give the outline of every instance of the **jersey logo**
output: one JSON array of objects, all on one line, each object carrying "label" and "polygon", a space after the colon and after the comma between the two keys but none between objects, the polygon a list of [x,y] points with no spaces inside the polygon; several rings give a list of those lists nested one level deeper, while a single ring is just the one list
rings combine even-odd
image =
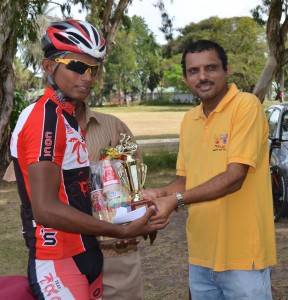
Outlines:
[{"label": "jersey logo", "polygon": [[86,198],[90,191],[88,180],[84,175],[85,175],[82,171],[80,172],[79,173],[79,181],[75,181],[70,184],[68,188],[72,196],[76,198],[82,195],[84,195]]},{"label": "jersey logo", "polygon": [[44,143],[45,147],[44,148],[44,154],[45,152],[44,156],[47,157],[47,156],[50,157],[51,155],[52,138],[52,133],[51,131],[47,131],[46,133],[45,131],[45,136]]},{"label": "jersey logo", "polygon": [[45,274],[43,279],[38,282],[41,284],[41,289],[43,292],[47,297],[51,297],[51,296],[53,297],[48,299],[52,300],[60,300],[63,298],[53,295],[58,293],[63,287],[61,283],[60,283],[58,279],[54,279],[52,274],[50,273],[46,275]]},{"label": "jersey logo", "polygon": [[44,241],[42,245],[45,246],[54,246],[56,245],[58,241],[57,242],[56,236],[57,232],[46,231],[44,230],[48,228],[42,227],[40,231],[40,235],[41,234]]},{"label": "jersey logo", "polygon": [[77,162],[80,164],[85,164],[87,161],[87,159],[83,161],[81,159],[81,150],[83,150],[86,154],[87,152],[86,147],[85,143],[84,143],[80,141],[76,138],[72,138],[67,142],[71,142],[74,143],[73,150],[72,148],[72,152],[73,154],[76,150],[77,156]]}]

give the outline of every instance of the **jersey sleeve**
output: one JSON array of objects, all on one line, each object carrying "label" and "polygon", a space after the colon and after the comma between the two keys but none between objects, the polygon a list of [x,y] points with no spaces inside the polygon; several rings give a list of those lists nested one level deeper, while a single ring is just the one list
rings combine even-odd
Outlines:
[{"label": "jersey sleeve", "polygon": [[240,163],[249,165],[249,172],[254,172],[257,165],[258,157],[264,143],[267,143],[268,131],[267,121],[262,107],[258,99],[252,95],[244,93],[242,101],[240,101],[240,105],[234,113],[233,119],[233,123],[230,134],[230,144],[228,148],[228,163]]},{"label": "jersey sleeve", "polygon": [[22,138],[25,149],[25,153],[27,165],[37,162],[42,161],[51,161],[61,165],[64,156],[66,144],[66,139],[65,134],[66,130],[63,122],[63,118],[61,115],[57,114],[56,110],[49,111],[40,109],[41,110],[35,109],[31,114],[28,119],[23,130],[23,134]]}]

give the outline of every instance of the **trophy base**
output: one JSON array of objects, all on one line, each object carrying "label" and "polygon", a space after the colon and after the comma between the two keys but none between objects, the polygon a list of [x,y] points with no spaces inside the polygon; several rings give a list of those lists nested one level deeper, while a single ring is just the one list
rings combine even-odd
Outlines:
[{"label": "trophy base", "polygon": [[129,206],[131,209],[131,211],[138,209],[143,206],[147,208],[151,206],[151,205],[155,205],[155,203],[153,201],[149,200],[139,200],[137,201],[132,201],[129,205]]}]

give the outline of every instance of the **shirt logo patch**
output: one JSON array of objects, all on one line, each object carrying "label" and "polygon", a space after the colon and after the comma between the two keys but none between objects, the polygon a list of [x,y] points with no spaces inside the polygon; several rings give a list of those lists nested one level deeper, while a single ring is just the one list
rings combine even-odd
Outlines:
[{"label": "shirt logo patch", "polygon": [[[84,150],[85,153],[87,153],[86,147],[85,143],[84,143],[80,141],[76,138],[71,138],[67,141],[70,143],[74,143],[74,145],[72,151],[72,155],[76,150],[77,156],[77,162],[80,164],[85,164],[87,161],[87,159],[82,160],[81,155],[81,154]],[[87,157],[86,155],[85,157]]]},{"label": "shirt logo patch", "polygon": [[218,134],[220,135],[215,135],[214,138],[214,144],[213,151],[226,151],[226,147],[228,140],[228,134]]}]

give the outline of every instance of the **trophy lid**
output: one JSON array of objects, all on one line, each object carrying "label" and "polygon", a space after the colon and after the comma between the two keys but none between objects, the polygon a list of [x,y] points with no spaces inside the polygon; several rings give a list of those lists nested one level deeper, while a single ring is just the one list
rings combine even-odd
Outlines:
[{"label": "trophy lid", "polygon": [[132,158],[137,150],[137,144],[129,141],[132,138],[128,134],[120,133],[121,138],[120,140],[120,144],[116,146],[116,151],[120,154],[126,155],[128,160],[132,159]]}]

